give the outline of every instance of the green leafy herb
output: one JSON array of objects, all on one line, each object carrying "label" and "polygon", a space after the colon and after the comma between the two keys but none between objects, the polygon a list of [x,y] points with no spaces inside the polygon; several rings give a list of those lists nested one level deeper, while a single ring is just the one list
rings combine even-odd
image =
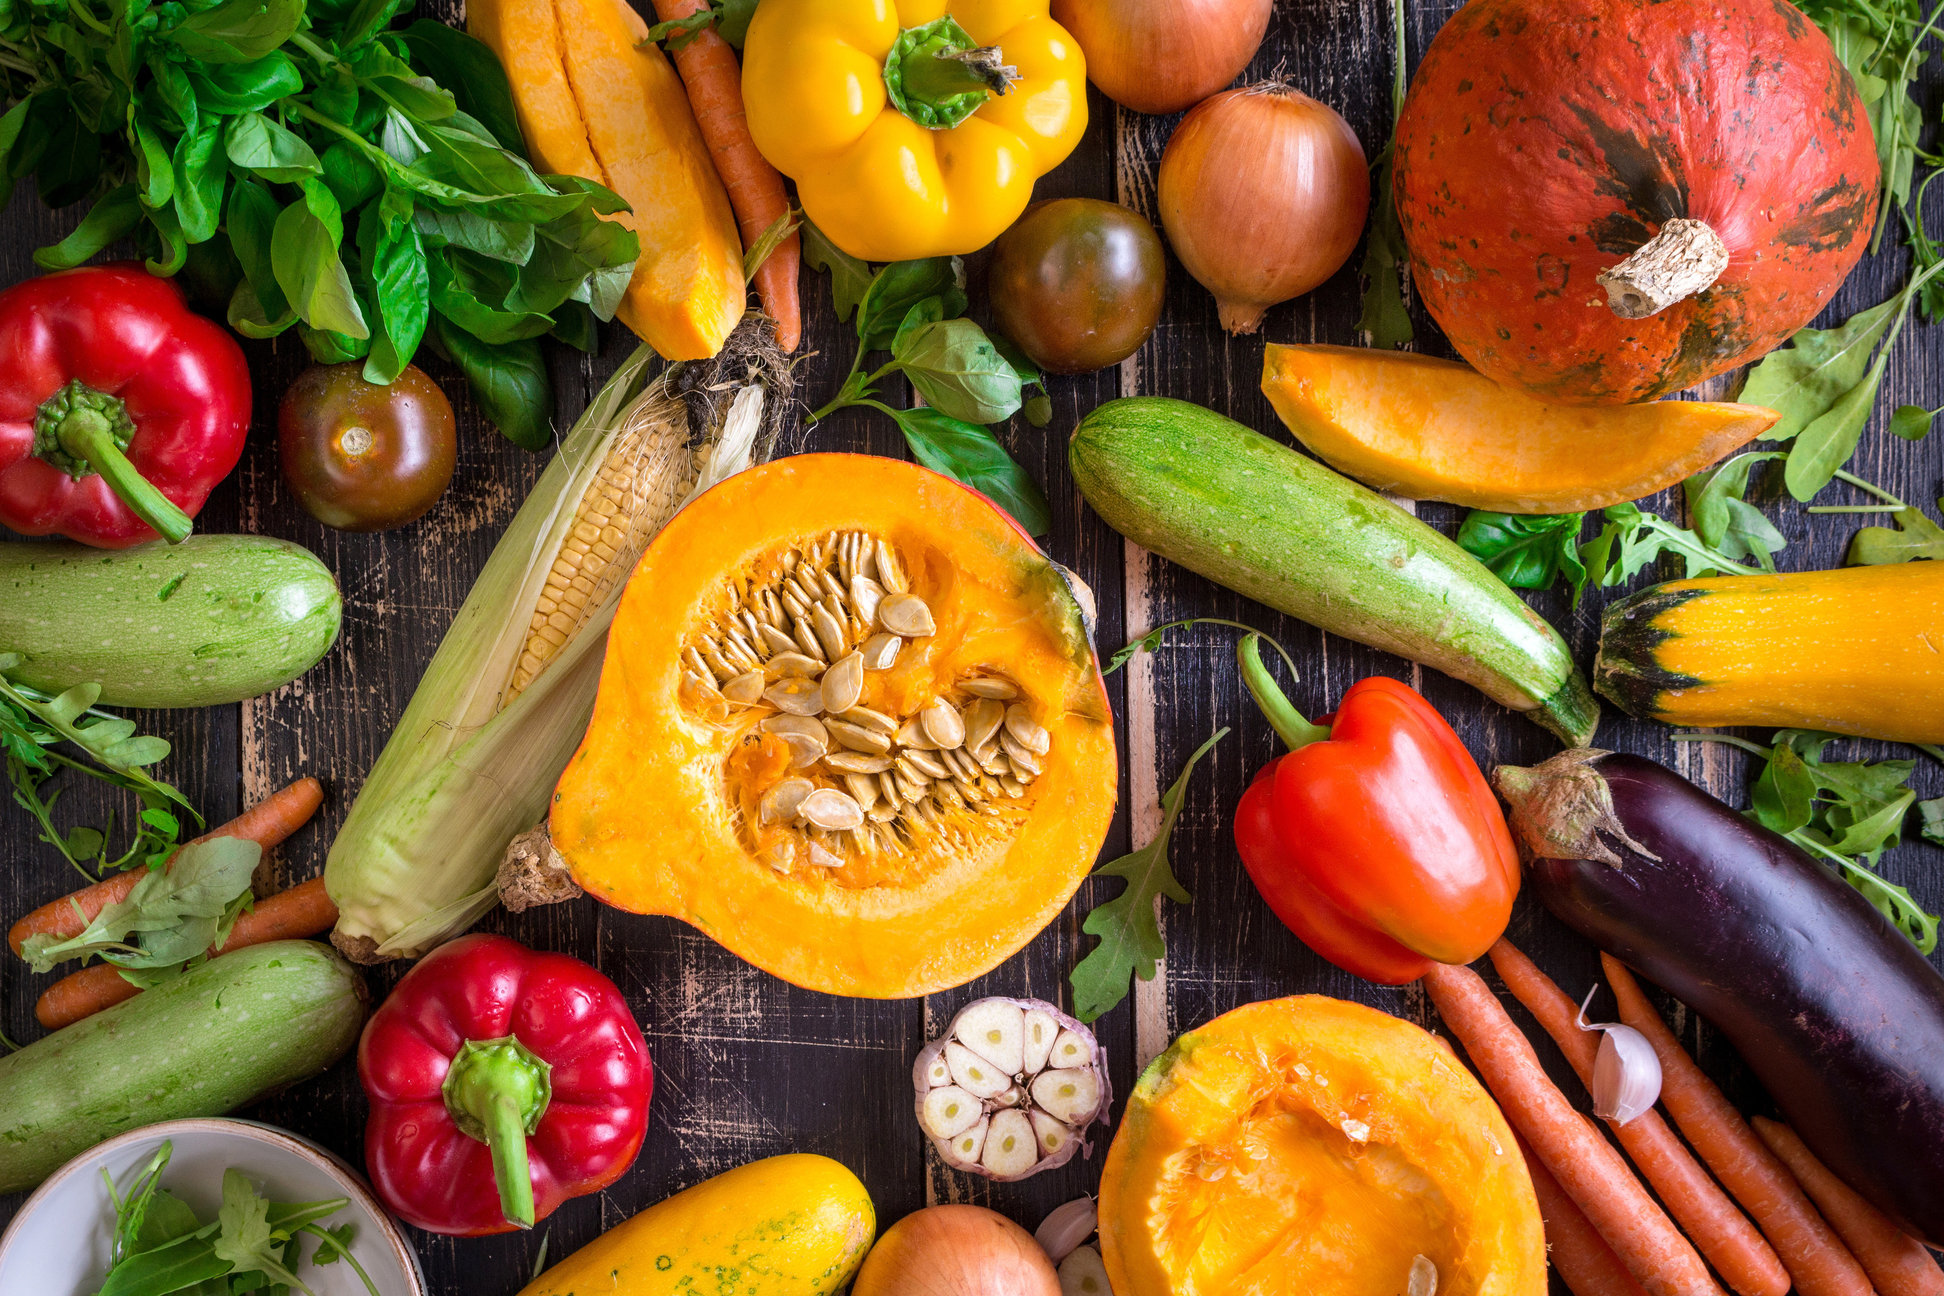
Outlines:
[{"label": "green leafy herb", "polygon": [[708,4],[687,17],[658,23],[649,29],[647,39],[664,43],[671,53],[683,49],[702,32],[714,28],[730,46],[740,51],[758,0],[712,0]]},{"label": "green leafy herb", "polygon": [[132,233],[156,272],[173,275],[213,241],[220,254],[196,256],[197,275],[229,298],[229,323],[247,336],[270,337],[294,327],[319,361],[364,361],[368,380],[388,383],[407,365],[429,332],[462,369],[486,411],[523,445],[543,447],[552,391],[536,345],[543,334],[591,345],[591,318],[610,318],[638,251],[634,233],[599,216],[622,208],[615,194],[582,178],[538,175],[524,158],[506,76],[491,51],[462,32],[430,21],[391,31],[399,0],[333,3],[299,0],[15,0],[0,6],[0,164],[10,181],[33,173],[44,198],[61,204],[94,195],[97,203],[68,239],[35,255],[47,269],[76,265]]},{"label": "green leafy herb", "polygon": [[1703,544],[1732,560],[1752,561],[1767,571],[1774,571],[1773,554],[1786,546],[1786,540],[1765,515],[1745,500],[1754,466],[1784,457],[1780,451],[1745,452],[1694,476],[1682,483],[1695,534]]},{"label": "green leafy herb", "polygon": [[[201,823],[201,818],[176,789],[151,777],[144,770],[167,756],[170,746],[160,738],[137,734],[134,722],[95,707],[99,685],[79,685],[56,697],[6,679],[5,672],[20,665],[20,655],[0,652],[0,747],[15,800],[35,817],[42,839],[59,850],[79,870],[87,860],[99,871],[160,865],[175,848],[181,830],[177,809]],[[107,832],[87,826],[60,831],[52,815],[60,792],[42,796],[45,786],[63,770],[79,771],[136,795],[141,807],[134,819],[134,836],[119,857],[106,854]],[[87,759],[78,760],[57,749],[64,743],[80,749]]]},{"label": "green leafy herb", "polygon": [[1749,817],[1829,863],[1927,956],[1937,947],[1939,918],[1925,911],[1904,888],[1888,882],[1876,872],[1884,850],[1896,846],[1917,796],[1907,786],[1915,761],[1839,762],[1824,760],[1824,752],[1838,735],[1802,730],[1781,730],[1770,749],[1730,736],[1693,733],[1674,734],[1676,740],[1723,742],[1767,759],[1752,785]]},{"label": "green leafy herb", "polygon": [[[1151,653],[1158,651],[1165,637],[1176,630],[1201,625],[1217,625],[1239,630],[1249,634],[1260,634],[1248,624],[1217,618],[1188,618],[1157,626],[1139,638],[1128,643],[1114,653],[1102,673],[1107,676],[1115,673],[1142,652]],[[1295,673],[1295,667],[1287,652],[1272,639],[1271,643],[1290,665],[1291,672]]]},{"label": "green leafy herb", "polygon": [[746,281],[753,280],[756,274],[776,251],[780,245],[799,229],[802,223],[801,213],[792,209],[787,210],[767,227],[744,254],[744,276]]},{"label": "green leafy herb", "polygon": [[1934,844],[1944,846],[1944,797],[1918,802],[1921,819],[1920,832],[1924,839]]},{"label": "green leafy herb", "polygon": [[[1890,493],[1844,470],[1836,477],[1873,495],[1889,507],[1865,506],[1814,507],[1808,510],[1813,513],[1890,512],[1897,525],[1893,528],[1874,526],[1862,528],[1853,538],[1845,560],[1852,565],[1885,565],[1917,560],[1944,561],[1944,529],[1914,506],[1907,504]],[[1940,512],[1944,514],[1944,497],[1937,502]]]},{"label": "green leafy herb", "polygon": [[1157,902],[1162,895],[1182,905],[1193,899],[1173,873],[1168,860],[1169,840],[1185,799],[1186,787],[1199,761],[1230,731],[1219,729],[1191,755],[1177,779],[1161,798],[1162,822],[1154,837],[1142,848],[1098,867],[1093,876],[1121,877],[1128,883],[1120,895],[1095,907],[1083,922],[1083,931],[1101,940],[1070,973],[1075,1017],[1090,1023],[1125,999],[1135,978],[1152,980],[1157,962],[1165,956],[1165,942],[1159,928]]},{"label": "green leafy herb", "polygon": [[1393,181],[1396,140],[1395,120],[1401,115],[1407,91],[1406,56],[1406,25],[1404,0],[1392,0],[1394,28],[1393,130],[1373,168],[1373,214],[1362,267],[1365,286],[1358,329],[1369,336],[1372,347],[1395,348],[1410,342],[1415,334],[1403,296],[1409,258],[1394,200]]},{"label": "green leafy herb", "polygon": [[107,905],[75,935],[63,939],[46,933],[29,937],[20,953],[37,972],[46,972],[65,960],[98,956],[119,967],[151,973],[177,971],[204,958],[211,947],[220,943],[249,897],[251,875],[261,857],[261,846],[245,839],[218,837],[182,846],[170,867],[147,872],[124,899]]},{"label": "green leafy herb", "polygon": [[1473,510],[1462,522],[1457,535],[1457,542],[1509,586],[1528,589],[1550,589],[1563,574],[1574,589],[1576,602],[1587,576],[1579,557],[1579,537],[1586,514],[1540,515],[1516,515]]},{"label": "green leafy herb", "polygon": [[[1747,469],[1722,468],[1726,475],[1700,484],[1696,493],[1710,495],[1710,516],[1721,529],[1716,543],[1628,502],[1604,509],[1600,531],[1583,543],[1578,540],[1585,514],[1517,515],[1472,511],[1461,524],[1456,541],[1509,584],[1519,588],[1548,589],[1563,575],[1574,590],[1575,603],[1587,586],[1610,587],[1629,583],[1663,554],[1680,556],[1688,578],[1710,573],[1745,574],[1759,568],[1772,569],[1771,554],[1787,542],[1759,512],[1739,498],[1747,484]],[[1760,560],[1754,568],[1741,561],[1752,554]]]},{"label": "green leafy herb", "polygon": [[1928,436],[1932,429],[1938,410],[1927,409],[1920,405],[1903,405],[1894,410],[1889,425],[1890,431],[1904,440],[1919,441]]},{"label": "green leafy herb", "polygon": [[[814,423],[845,407],[862,406],[879,410],[897,422],[918,462],[986,494],[1034,536],[1051,530],[1051,512],[1042,490],[984,424],[1004,422],[1025,405],[1027,388],[1042,379],[1036,368],[1022,368],[1014,350],[962,316],[968,304],[963,266],[956,256],[887,264],[875,273],[834,246],[812,225],[804,225],[805,259],[831,273],[833,301],[840,318],[854,317],[859,347],[836,396],[809,416]],[[878,384],[895,374],[906,378],[927,405],[902,411],[877,400]],[[891,360],[871,373],[863,372],[863,361],[868,352],[889,350]]]}]

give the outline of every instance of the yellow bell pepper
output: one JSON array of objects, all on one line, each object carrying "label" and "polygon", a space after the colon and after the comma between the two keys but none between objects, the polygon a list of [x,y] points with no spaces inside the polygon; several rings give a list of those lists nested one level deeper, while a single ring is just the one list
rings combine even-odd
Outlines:
[{"label": "yellow bell pepper", "polygon": [[1086,129],[1085,62],[1077,42],[1048,15],[1048,0],[763,0],[749,26],[744,49],[743,94],[749,128],[762,155],[795,182],[806,217],[845,252],[869,262],[969,253],[989,244],[1024,212],[1036,180],[1067,157]]}]

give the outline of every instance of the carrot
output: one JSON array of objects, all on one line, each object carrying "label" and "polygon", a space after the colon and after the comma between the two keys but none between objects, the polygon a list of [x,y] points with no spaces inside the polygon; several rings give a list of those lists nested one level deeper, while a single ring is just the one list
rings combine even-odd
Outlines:
[{"label": "carrot", "polygon": [[1661,1100],[1688,1142],[1756,1221],[1785,1263],[1803,1296],[1871,1296],[1871,1282],[1841,1240],[1816,1211],[1781,1161],[1757,1138],[1736,1109],[1690,1057],[1644,995],[1630,971],[1614,957],[1602,953],[1602,965],[1619,1004],[1622,1021],[1642,1032],[1652,1044],[1664,1070]]},{"label": "carrot", "polygon": [[[13,925],[7,937],[14,952],[18,955],[29,937],[43,933],[62,940],[79,934],[105,907],[126,898],[144,872],[136,868],[103,880],[34,910]],[[283,842],[312,818],[322,801],[322,787],[315,778],[301,778],[221,826],[195,840],[229,837],[256,841],[267,852]]]},{"label": "carrot", "polygon": [[1479,976],[1466,967],[1437,964],[1422,978],[1433,1002],[1498,1101],[1509,1122],[1531,1144],[1544,1164],[1650,1296],[1719,1296],[1719,1290],[1697,1252],[1645,1190],[1626,1164],[1590,1121],[1575,1110],[1545,1074],[1530,1045]]},{"label": "carrot", "polygon": [[[780,173],[760,154],[748,129],[741,89],[741,69],[734,49],[710,25],[671,53],[691,101],[697,124],[729,196],[746,251],[791,210]],[[799,237],[794,233],[777,245],[753,276],[766,313],[774,320],[778,345],[786,352],[793,352],[801,339],[801,317],[798,293]],[[665,22],[687,18],[707,7],[707,0],[653,0],[658,19]]]},{"label": "carrot", "polygon": [[1751,1123],[1759,1137],[1783,1163],[1848,1246],[1881,1296],[1944,1296],[1944,1271],[1923,1243],[1903,1232],[1894,1222],[1825,1167],[1789,1126],[1757,1116]]},{"label": "carrot", "polygon": [[[339,911],[326,893],[320,877],[264,899],[238,917],[226,942],[212,953],[219,955],[271,941],[315,936],[334,925]],[[36,1019],[49,1030],[61,1028],[141,993],[110,964],[97,964],[68,975],[45,991],[36,1003]]]},{"label": "carrot", "polygon": [[1523,1138],[1519,1142],[1543,1217],[1550,1262],[1575,1296],[1646,1296],[1642,1288]]},{"label": "carrot", "polygon": [[[1649,1110],[1623,1125],[1609,1122],[1610,1129],[1680,1226],[1733,1290],[1745,1296],[1784,1296],[1791,1286],[1790,1274],[1769,1244],[1699,1164],[1656,1112]],[[1491,960],[1512,995],[1522,1003],[1556,1042],[1590,1092],[1597,1056],[1596,1036],[1577,1027],[1577,1008],[1552,980],[1503,937],[1489,950]]]}]

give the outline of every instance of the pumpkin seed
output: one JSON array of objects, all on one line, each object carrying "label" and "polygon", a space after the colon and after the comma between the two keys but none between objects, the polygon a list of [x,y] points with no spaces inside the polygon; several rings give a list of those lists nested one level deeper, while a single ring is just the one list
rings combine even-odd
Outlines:
[{"label": "pumpkin seed", "polygon": [[792,777],[782,780],[764,792],[759,801],[760,822],[764,825],[795,818],[803,801],[816,787],[808,778]]},{"label": "pumpkin seed", "polygon": [[737,629],[730,629],[725,636],[725,645],[738,660],[748,669],[753,669],[761,665],[761,656]]},{"label": "pumpkin seed", "polygon": [[809,611],[809,604],[788,588],[781,590],[780,600],[784,609],[792,620],[801,620],[808,617]]},{"label": "pumpkin seed", "polygon": [[[814,867],[829,869],[842,868],[845,862],[842,856],[832,852],[817,842],[811,841],[808,846],[808,863]],[[832,795],[839,796],[844,794],[832,792]]]},{"label": "pumpkin seed", "polygon": [[902,747],[914,749],[924,749],[933,747],[931,740],[925,734],[920,720],[916,717],[912,717],[900,724],[894,736],[896,743]]},{"label": "pumpkin seed", "polygon": [[780,677],[817,678],[825,668],[823,663],[796,650],[793,640],[791,650],[776,653],[766,665],[769,670]]},{"label": "pumpkin seed", "polygon": [[908,593],[909,587],[904,570],[896,554],[884,540],[880,539],[875,542],[876,578],[880,585],[889,593],[895,594]]},{"label": "pumpkin seed", "polygon": [[763,698],[786,715],[805,717],[817,716],[823,709],[822,688],[818,680],[799,677],[789,677],[778,680],[764,691]]},{"label": "pumpkin seed", "polygon": [[868,625],[874,623],[878,608],[886,592],[875,580],[865,576],[853,576],[850,581],[849,588],[850,602],[858,617]]},{"label": "pumpkin seed", "polygon": [[903,642],[899,636],[886,633],[877,633],[869,636],[862,647],[865,668],[872,670],[887,670],[895,663]]},{"label": "pumpkin seed", "polygon": [[707,664],[712,677],[717,681],[726,680],[741,672],[738,667],[730,665],[714,644],[706,645],[703,651],[703,659]]},{"label": "pumpkin seed", "polygon": [[936,698],[919,712],[919,720],[926,735],[939,750],[959,747],[966,738],[966,727],[962,717],[956,708],[944,698]]},{"label": "pumpkin seed", "polygon": [[798,647],[807,655],[821,662],[826,660],[824,651],[809,623],[807,612],[793,621],[792,628]]},{"label": "pumpkin seed", "polygon": [[888,594],[880,604],[878,610],[878,622],[886,631],[908,638],[926,637],[935,633],[935,622],[929,605],[915,595],[907,593]]},{"label": "pumpkin seed", "polygon": [[1039,755],[1018,742],[1009,730],[1001,734],[1001,746],[1006,756],[1015,768],[1035,776],[1042,772],[1043,767],[1040,762]]},{"label": "pumpkin seed", "polygon": [[788,841],[782,841],[772,845],[764,853],[765,860],[775,871],[787,875],[793,871],[795,852],[794,844]]},{"label": "pumpkin seed", "polygon": [[851,795],[867,813],[875,807],[880,800],[880,789],[877,779],[868,774],[853,773],[844,775],[844,781]]},{"label": "pumpkin seed", "polygon": [[895,768],[892,774],[901,801],[914,803],[924,798],[929,783],[922,780],[922,776],[915,778],[909,776],[912,772],[902,768]]},{"label": "pumpkin seed", "polygon": [[864,706],[854,706],[841,713],[838,718],[848,723],[886,735],[894,734],[899,727],[897,721],[891,716]]},{"label": "pumpkin seed", "polygon": [[964,711],[965,731],[964,746],[975,752],[985,747],[1004,722],[1005,707],[998,700],[978,698]]},{"label": "pumpkin seed", "polygon": [[739,706],[753,705],[762,699],[766,678],[762,669],[754,669],[735,677],[722,686],[721,691],[725,699]]},{"label": "pumpkin seed", "polygon": [[684,650],[683,655],[683,661],[693,673],[706,679],[711,687],[716,686],[717,680],[710,668],[701,655],[695,648],[691,647]]},{"label": "pumpkin seed", "polygon": [[974,754],[982,771],[990,775],[1003,775],[1009,771],[1009,766],[1004,753],[1000,751],[996,741]]},{"label": "pumpkin seed", "polygon": [[767,622],[760,626],[761,637],[773,655],[796,654],[797,644],[794,638],[773,624]]},{"label": "pumpkin seed", "polygon": [[[895,801],[878,804],[867,812],[867,818],[882,830],[882,826],[893,821],[903,812]],[[895,852],[898,848],[893,837],[886,849]]]},{"label": "pumpkin seed", "polygon": [[1027,787],[1014,777],[1008,775],[1000,778],[999,783],[1006,796],[1013,798],[1019,798],[1024,796]]},{"label": "pumpkin seed", "polygon": [[856,705],[861,697],[865,669],[862,654],[853,650],[833,663],[824,674],[821,681],[823,707],[832,712],[843,712]]},{"label": "pumpkin seed", "polygon": [[1046,729],[1034,721],[1029,710],[1024,704],[1016,703],[1006,709],[1005,722],[1006,731],[1022,746],[1035,753],[1045,755],[1050,749],[1050,735]]},{"label": "pumpkin seed", "polygon": [[961,681],[959,687],[976,698],[993,700],[1003,702],[1012,700],[1018,697],[1018,689],[1006,680],[994,677],[975,677]]},{"label": "pumpkin seed", "polygon": [[950,771],[934,753],[916,748],[903,751],[899,757],[899,761],[908,761],[911,766],[921,771],[931,780],[950,778]]},{"label": "pumpkin seed", "polygon": [[811,626],[823,648],[827,660],[833,660],[843,655],[849,646],[849,637],[843,622],[830,609],[827,604],[820,603],[811,610]]},{"label": "pumpkin seed", "polygon": [[987,799],[985,794],[981,791],[975,781],[963,776],[954,778],[954,785],[963,799],[975,805]]},{"label": "pumpkin seed", "polygon": [[797,809],[797,815],[813,826],[829,831],[844,831],[861,825],[865,816],[858,802],[845,793],[832,788],[818,788],[803,798]]},{"label": "pumpkin seed", "polygon": [[823,758],[826,764],[841,772],[852,774],[875,774],[892,768],[892,759],[887,755],[847,750],[828,752]]},{"label": "pumpkin seed", "polygon": [[817,573],[818,581],[824,597],[834,599],[839,607],[844,606],[847,592],[845,584],[835,575],[826,569]]},{"label": "pumpkin seed", "polygon": [[889,735],[834,717],[825,717],[825,725],[831,737],[840,745],[853,751],[878,755],[888,754],[892,746]]}]

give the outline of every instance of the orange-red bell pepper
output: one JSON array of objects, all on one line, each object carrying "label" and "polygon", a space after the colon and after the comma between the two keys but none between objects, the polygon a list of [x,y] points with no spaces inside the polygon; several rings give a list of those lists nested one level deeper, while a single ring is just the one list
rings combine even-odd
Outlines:
[{"label": "orange-red bell pepper", "polygon": [[1484,954],[1506,927],[1521,876],[1516,851],[1493,792],[1452,728],[1418,693],[1389,677],[1366,678],[1347,691],[1334,715],[1312,725],[1294,710],[1264,670],[1252,635],[1240,651],[1245,680],[1291,750],[1263,770],[1238,805],[1234,828],[1239,852],[1255,884],[1280,919],[1324,958],[1368,980],[1398,985],[1420,977],[1432,962],[1466,964]]}]

